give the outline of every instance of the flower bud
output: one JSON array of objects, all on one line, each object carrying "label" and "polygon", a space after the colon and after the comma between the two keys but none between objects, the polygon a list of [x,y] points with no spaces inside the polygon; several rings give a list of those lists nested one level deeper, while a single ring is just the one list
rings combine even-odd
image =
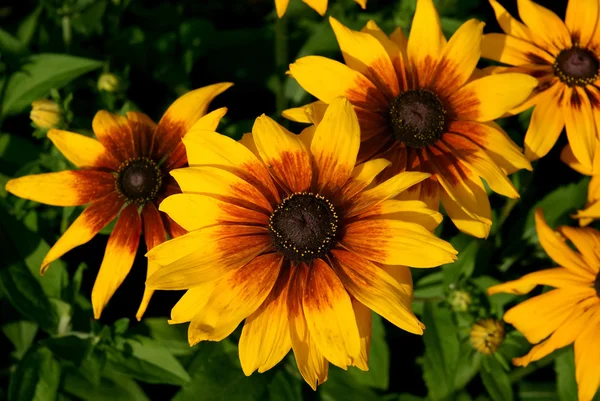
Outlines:
[{"label": "flower bud", "polygon": [[120,90],[120,81],[118,77],[114,74],[110,73],[103,73],[99,78],[97,83],[97,87],[99,91],[114,92]]},{"label": "flower bud", "polygon": [[448,297],[448,301],[453,311],[458,312],[466,312],[471,304],[471,296],[468,291],[462,290],[455,290],[450,293]]},{"label": "flower bud", "polygon": [[470,332],[470,341],[473,347],[479,352],[486,355],[490,355],[497,351],[504,339],[504,327],[502,322],[493,318],[487,318],[474,323]]},{"label": "flower bud", "polygon": [[58,127],[60,125],[62,117],[62,111],[60,106],[52,100],[46,99],[39,99],[32,102],[32,109],[30,113],[30,118],[37,127],[43,129],[49,129]]}]

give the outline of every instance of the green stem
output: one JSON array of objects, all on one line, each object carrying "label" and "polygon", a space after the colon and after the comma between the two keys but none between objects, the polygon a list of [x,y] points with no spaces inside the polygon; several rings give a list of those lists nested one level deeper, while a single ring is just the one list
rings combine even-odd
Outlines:
[{"label": "green stem", "polygon": [[277,18],[275,26],[275,64],[277,77],[276,108],[277,115],[280,115],[282,111],[287,108],[287,100],[285,96],[285,72],[287,71],[289,62],[288,47],[287,20],[285,16],[282,18]]},{"label": "green stem", "polygon": [[530,363],[525,367],[516,369],[510,372],[508,375],[511,383],[515,383],[519,381],[526,376],[532,373],[538,369],[545,367],[553,363],[556,358],[563,353],[567,349],[563,349],[556,351],[541,360]]}]

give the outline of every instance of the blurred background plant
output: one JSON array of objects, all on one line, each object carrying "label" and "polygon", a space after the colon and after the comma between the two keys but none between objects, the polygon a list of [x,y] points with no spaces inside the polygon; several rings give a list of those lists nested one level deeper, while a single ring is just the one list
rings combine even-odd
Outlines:
[{"label": "blurred background plant", "polygon": [[[487,298],[487,287],[551,265],[537,241],[533,219],[534,207],[543,207],[549,225],[574,224],[569,214],[584,205],[588,180],[559,162],[559,145],[532,172],[523,171],[511,176],[522,197],[517,201],[490,195],[495,214],[491,236],[484,241],[458,233],[451,224],[442,224],[437,232],[460,250],[460,261],[438,269],[414,270],[415,294],[414,309],[428,328],[422,338],[394,328],[374,315],[370,371],[330,369],[329,379],[316,393],[303,384],[291,355],[271,371],[245,378],[238,363],[236,339],[188,347],[185,326],[168,326],[168,312],[180,294],[162,292],[156,295],[143,321],[133,319],[145,280],[144,248],[140,247],[134,268],[98,322],[93,320],[89,296],[108,236],[101,236],[67,254],[42,277],[38,273],[43,255],[80,212],[80,208],[56,208],[9,196],[3,188],[9,178],[33,173],[66,170],[70,165],[46,139],[47,129],[57,127],[91,135],[91,121],[98,108],[120,113],[138,109],[157,119],[175,98],[193,88],[224,81],[234,81],[236,86],[216,99],[212,108],[226,106],[230,109],[219,131],[236,139],[249,130],[255,117],[266,112],[297,132],[300,127],[279,118],[280,111],[312,100],[286,73],[288,63],[303,55],[318,54],[340,59],[339,49],[328,22],[300,1],[292,1],[282,21],[276,18],[273,0],[183,0],[175,2],[116,0],[10,0],[0,3],[0,346],[0,400],[82,400],[97,401],[188,400],[213,401],[278,400],[499,401],[526,400],[572,401],[576,399],[573,353],[569,347],[525,368],[512,368],[510,358],[524,354],[530,347],[521,335],[500,322],[504,310],[525,297],[502,295]],[[372,18],[387,32],[400,25],[408,33],[416,0],[370,0],[364,13],[353,0],[331,0],[328,13],[356,30]],[[436,0],[447,37],[466,19],[478,18],[487,22],[486,31],[499,31],[490,7],[485,0]],[[500,122],[518,144],[522,144],[528,113]],[[540,2],[563,15],[566,2]],[[504,2],[511,13],[516,14],[515,1]]]}]

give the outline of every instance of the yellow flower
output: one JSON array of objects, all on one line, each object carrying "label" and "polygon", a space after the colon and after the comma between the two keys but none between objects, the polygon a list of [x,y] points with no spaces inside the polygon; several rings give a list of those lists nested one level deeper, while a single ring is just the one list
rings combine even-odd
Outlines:
[{"label": "yellow flower", "polygon": [[[591,401],[600,384],[600,370],[597,365],[600,358],[600,278],[600,232],[591,228],[559,227],[556,233],[545,223],[542,211],[538,209],[535,216],[538,238],[543,248],[559,267],[527,274],[520,279],[491,287],[488,292],[492,294],[503,292],[517,294],[524,294],[529,292],[537,285],[551,286],[555,289],[529,299],[514,307],[505,313],[504,320],[513,325],[532,343],[536,344],[526,356],[513,359],[513,363],[519,366],[525,366],[534,361],[541,359],[555,350],[574,343],[575,351],[576,377],[578,385],[579,401]],[[565,237],[576,247],[578,251],[573,250],[565,241]]]},{"label": "yellow flower", "polygon": [[492,318],[487,318],[474,323],[470,331],[470,341],[473,347],[479,352],[486,355],[493,354],[500,346],[504,338],[504,328],[502,322]]},{"label": "yellow flower", "polygon": [[539,84],[527,101],[509,113],[514,114],[535,106],[525,138],[525,154],[530,161],[545,156],[556,142],[564,127],[571,147],[566,151],[573,154],[586,169],[592,169],[599,141],[595,122],[600,117],[600,92],[598,88],[600,53],[600,36],[596,29],[599,13],[598,0],[569,0],[565,23],[553,12],[529,0],[517,0],[520,17],[523,23],[516,20],[495,0],[490,1],[500,25],[506,34],[493,33],[485,35],[482,42],[482,56],[515,67],[498,67],[490,69],[499,72],[520,72],[529,74],[539,80]]},{"label": "yellow flower", "polygon": [[[328,4],[328,0],[301,0],[306,4],[322,16],[324,16],[327,10]],[[286,11],[290,0],[275,0],[275,4],[278,17],[282,18]],[[363,10],[366,9],[367,0],[353,0],[360,5]]]},{"label": "yellow flower", "polygon": [[[89,241],[104,227],[117,217],[117,221],[109,238],[106,250],[92,292],[92,302],[95,318],[100,318],[103,309],[129,272],[135,257],[142,232],[148,249],[166,240],[166,234],[175,237],[187,232],[165,215],[158,212],[157,206],[168,195],[180,192],[179,186],[168,176],[169,170],[186,166],[187,160],[181,138],[191,126],[215,129],[226,108],[216,110],[204,116],[212,99],[232,85],[228,83],[221,83],[191,91],[174,102],[157,125],[145,114],[129,111],[126,117],[115,115],[103,110],[97,113],[91,125],[98,140],[75,133],[53,129],[48,133],[48,137],[65,157],[81,169],[25,176],[7,181],[6,190],[20,197],[55,206],[71,206],[88,205],[47,254],[42,262],[41,275],[45,272],[51,263],[72,249]],[[144,313],[153,291],[146,290],[137,317]],[[153,264],[148,265],[148,275],[153,272]]]},{"label": "yellow flower", "polygon": [[102,91],[113,92],[117,91],[120,87],[120,82],[119,78],[115,75],[111,73],[102,73],[98,80],[97,85],[98,90]]},{"label": "yellow flower", "polygon": [[316,56],[303,57],[290,66],[291,74],[303,88],[320,100],[305,109],[289,109],[283,116],[297,121],[318,123],[323,102],[328,103],[336,96],[346,96],[354,106],[360,122],[362,135],[359,162],[381,156],[391,161],[392,165],[380,179],[386,179],[401,171],[421,171],[431,173],[433,177],[405,192],[404,199],[422,199],[433,209],[438,209],[440,199],[449,216],[461,231],[479,237],[487,237],[491,224],[491,208],[481,177],[497,193],[514,198],[520,196],[506,175],[522,168],[532,169],[529,163],[503,130],[491,121],[525,100],[538,81],[524,74],[502,74],[486,76],[475,70],[479,58],[483,23],[473,19],[462,25],[447,43],[442,33],[438,15],[431,0],[419,0],[408,41],[399,27],[388,38],[372,20],[359,32],[350,30],[334,19],[329,18],[347,64]]},{"label": "yellow flower", "polygon": [[61,107],[57,103],[52,100],[46,99],[39,99],[32,102],[32,109],[30,113],[30,118],[37,127],[43,129],[49,129],[57,127],[60,125],[62,117]]},{"label": "yellow flower", "polygon": [[441,215],[420,202],[391,200],[397,194],[428,177],[427,173],[413,172],[396,175],[380,185],[371,185],[375,176],[390,164],[385,159],[377,159],[355,166],[360,140],[360,131],[356,115],[346,98],[332,100],[318,128],[310,127],[297,137],[264,115],[257,118],[251,134],[247,134],[238,142],[214,132],[193,129],[184,139],[190,167],[171,172],[184,193],[168,197],[159,207],[190,233],[156,247],[148,253],[148,259],[162,266],[146,281],[149,289],[188,290],[172,311],[171,323],[191,322],[188,333],[190,345],[206,340],[219,341],[228,336],[246,318],[239,345],[241,365],[247,376],[255,371],[264,372],[278,363],[292,347],[301,374],[312,388],[326,380],[329,362],[345,369],[349,364],[367,370],[371,328],[371,309],[407,332],[422,334],[423,326],[411,311],[412,285],[410,270],[404,266],[431,267],[454,261],[456,252],[450,244],[435,237],[431,232],[441,221]]}]

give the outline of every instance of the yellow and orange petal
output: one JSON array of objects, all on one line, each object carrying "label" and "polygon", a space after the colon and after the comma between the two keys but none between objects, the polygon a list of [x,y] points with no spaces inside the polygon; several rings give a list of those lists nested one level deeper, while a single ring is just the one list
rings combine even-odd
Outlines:
[{"label": "yellow and orange petal", "polygon": [[[370,308],[405,330],[418,334],[423,333],[423,326],[411,311],[412,281],[408,265],[430,267],[454,261],[456,252],[448,243],[435,237],[431,232],[442,219],[438,212],[427,209],[422,202],[389,200],[407,188],[429,177],[428,173],[410,172],[397,175],[378,185],[373,184],[374,177],[390,164],[384,160],[374,160],[355,166],[360,138],[357,116],[347,98],[333,99],[318,124],[297,137],[266,116],[258,117],[251,132],[238,143],[209,130],[192,130],[184,140],[191,166],[171,172],[183,191],[165,199],[160,208],[190,233],[157,246],[148,252],[149,264],[159,267],[146,283],[148,289],[186,289],[186,293],[172,310],[172,323],[190,322],[188,336],[191,344],[207,340],[217,341],[227,336],[245,319],[239,349],[242,368],[246,374],[270,369],[292,349],[302,376],[314,388],[326,380],[330,362],[344,369],[351,365],[367,370],[370,339]],[[300,243],[308,231],[298,237],[295,230],[302,230],[309,224],[321,236],[318,242]],[[344,224],[343,237],[337,238],[337,224]],[[289,215],[299,209],[303,215]]]},{"label": "yellow and orange petal", "polygon": [[[378,177],[378,183],[402,171],[421,171],[432,175],[429,180],[413,187],[401,195],[401,199],[423,201],[431,207],[438,208],[441,201],[452,220],[461,231],[479,237],[487,237],[491,224],[491,211],[482,180],[486,181],[496,193],[515,198],[519,195],[506,175],[522,168],[532,168],[519,149],[497,125],[491,122],[525,101],[537,84],[537,80],[525,74],[474,74],[480,53],[483,23],[475,20],[466,21],[447,42],[442,33],[437,13],[431,0],[419,0],[408,41],[400,29],[388,36],[371,21],[359,32],[350,30],[331,17],[330,21],[346,64],[318,56],[303,57],[290,65],[290,73],[302,87],[319,100],[307,106],[285,111],[284,116],[300,122],[310,122],[320,127],[323,106],[339,96],[345,96],[353,106],[361,129],[361,143],[357,163],[379,158],[388,159],[393,164]],[[417,134],[404,128],[407,118],[391,115],[411,107],[422,107],[428,103],[429,128]],[[402,132],[412,135],[412,139],[399,136]]]},{"label": "yellow and orange petal", "polygon": [[[327,10],[328,6],[328,0],[301,0],[311,8],[322,16],[324,16]],[[282,18],[287,10],[290,0],[275,0],[276,11],[278,18]],[[366,9],[367,0],[354,0],[363,10]]]}]

